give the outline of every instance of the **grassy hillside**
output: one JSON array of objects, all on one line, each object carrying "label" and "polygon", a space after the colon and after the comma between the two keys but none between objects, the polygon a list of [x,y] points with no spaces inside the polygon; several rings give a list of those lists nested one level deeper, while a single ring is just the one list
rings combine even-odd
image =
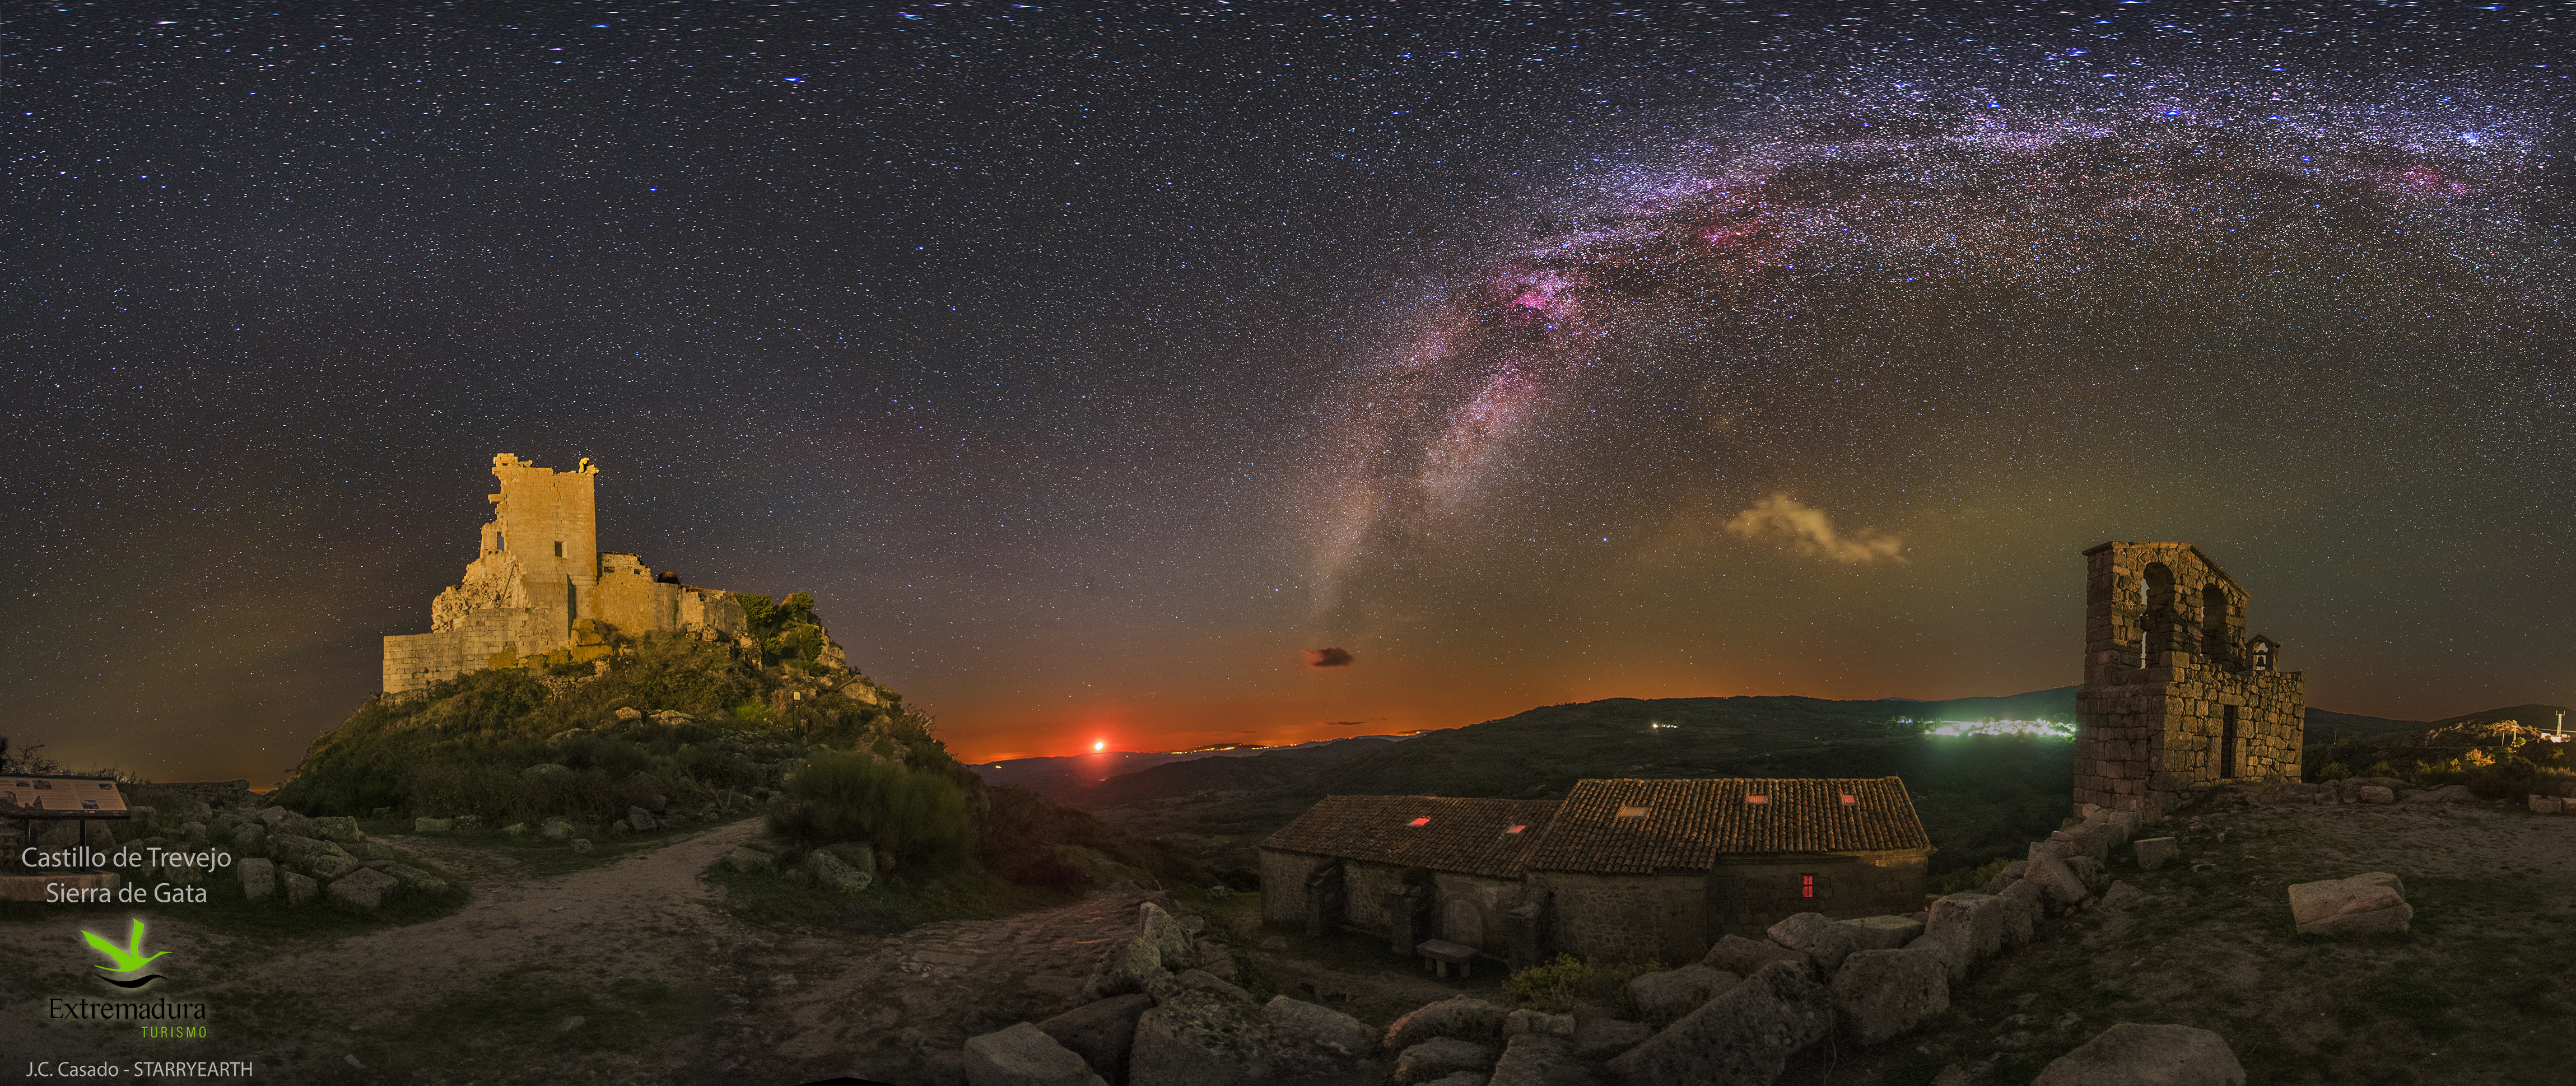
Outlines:
[{"label": "grassy hillside", "polygon": [[930,717],[904,708],[901,695],[841,666],[829,642],[794,635],[819,628],[808,614],[784,616],[762,651],[664,633],[619,641],[605,668],[558,690],[527,669],[488,669],[435,685],[424,699],[372,699],[311,746],[296,775],[273,794],[275,802],[308,815],[473,816],[484,832],[557,818],[585,828],[606,826],[634,807],[666,811],[678,821],[708,821],[763,813],[796,862],[805,851],[862,840],[875,842],[880,866],[937,877],[942,872],[990,873],[1020,884],[1070,892],[1089,884],[1085,871],[1117,865],[1189,880],[1201,878],[1181,856],[1120,834],[1083,812],[1059,808],[1022,789],[989,787],[933,737]]}]

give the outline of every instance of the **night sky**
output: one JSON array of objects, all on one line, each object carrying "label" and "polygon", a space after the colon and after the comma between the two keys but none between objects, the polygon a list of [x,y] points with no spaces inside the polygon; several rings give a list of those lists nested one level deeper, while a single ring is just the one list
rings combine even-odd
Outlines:
[{"label": "night sky", "polygon": [[2083,548],[2107,539],[2196,541],[2253,594],[2249,630],[2277,637],[2320,708],[2418,719],[2569,696],[2571,424],[2571,6],[2370,4],[1288,5],[373,3],[15,5],[0,23],[9,194],[0,251],[0,538],[16,574],[0,627],[0,733],[71,761],[163,778],[276,778],[377,686],[380,637],[428,631],[430,599],[474,557],[493,453],[600,464],[600,543],[703,585],[774,594],[808,588],[855,665],[930,708],[964,759],[1451,728],[1549,703],[1620,696],[1956,697],[2078,683]]}]

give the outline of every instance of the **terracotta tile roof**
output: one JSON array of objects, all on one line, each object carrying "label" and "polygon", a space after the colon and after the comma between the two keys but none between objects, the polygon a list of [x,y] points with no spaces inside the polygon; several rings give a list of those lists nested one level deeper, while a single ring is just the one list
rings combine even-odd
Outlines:
[{"label": "terracotta tile roof", "polygon": [[[1314,854],[1504,878],[1517,878],[1560,805],[1555,801],[1411,796],[1330,796],[1261,843],[1260,848]],[[1513,826],[1526,826],[1520,834],[1508,833]],[[1428,819],[1420,826],[1410,824],[1417,819]]]},{"label": "terracotta tile roof", "polygon": [[[1867,779],[1638,779],[1582,780],[1575,785],[1536,852],[1524,863],[1528,869],[1603,873],[1649,873],[1660,870],[1708,870],[1721,855],[1871,851],[1929,848],[1931,844],[1900,778]],[[1618,817],[1622,808],[1645,809],[1640,817]]]}]

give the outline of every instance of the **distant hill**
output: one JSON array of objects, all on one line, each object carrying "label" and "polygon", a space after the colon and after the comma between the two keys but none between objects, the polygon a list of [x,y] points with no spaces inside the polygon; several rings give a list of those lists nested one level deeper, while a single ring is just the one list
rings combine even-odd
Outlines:
[{"label": "distant hill", "polygon": [[1072,795],[1100,781],[1169,763],[1214,758],[1241,758],[1331,747],[1350,753],[1373,746],[1397,742],[1402,736],[1359,736],[1279,747],[1244,746],[1229,749],[1182,752],[1138,752],[1126,751],[1003,760],[971,766],[988,785],[1025,787],[1051,798]]},{"label": "distant hill", "polygon": [[2558,725],[2558,715],[2569,711],[2565,706],[2528,704],[2487,710],[2415,725],[2419,729],[2435,729],[2464,724],[2492,724],[2506,720],[2516,721],[2526,727],[2543,730],[2555,730]]},{"label": "distant hill", "polygon": [[[1937,720],[2075,720],[2075,686],[2019,694],[1929,702],[1892,698],[1848,702],[1789,696],[1606,700],[1542,707],[1492,721],[1402,739],[1345,740],[1270,751],[1154,756],[1154,763],[1089,784],[1068,773],[1022,771],[1025,781],[1055,802],[1090,810],[1134,829],[1198,846],[1220,861],[1250,866],[1252,845],[1325,794],[1419,794],[1535,798],[1562,796],[1579,778],[1753,776],[1758,777],[1899,776],[1905,779],[1938,849],[1933,868],[1944,871],[2003,854],[2058,827],[2072,790],[2072,742],[2022,737],[1924,737],[1921,727]],[[2420,734],[2427,723],[2310,709],[2310,743]],[[2537,706],[2471,716],[2510,719],[2517,710],[2541,720]]]}]

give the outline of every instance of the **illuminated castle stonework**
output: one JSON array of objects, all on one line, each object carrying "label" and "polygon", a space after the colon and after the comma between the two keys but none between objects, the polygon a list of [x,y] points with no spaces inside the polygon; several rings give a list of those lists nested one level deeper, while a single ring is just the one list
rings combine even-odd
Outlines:
[{"label": "illuminated castle stonework", "polygon": [[486,668],[584,661],[608,655],[611,635],[683,630],[708,640],[745,640],[750,630],[745,611],[730,592],[680,584],[675,574],[656,574],[635,554],[597,552],[594,486],[598,470],[586,458],[575,470],[557,473],[504,452],[492,461],[500,492],[489,496],[494,518],[482,528],[479,557],[466,568],[463,581],[442,591],[431,605],[432,633],[384,637],[383,688],[387,693],[409,693],[463,673]]},{"label": "illuminated castle stonework", "polygon": [[2085,682],[2078,695],[2079,730],[2073,802],[2158,817],[2193,792],[2224,781],[2294,780],[2299,776],[2306,710],[2303,673],[2278,671],[2278,644],[2265,637],[2244,636],[2247,593],[2195,546],[2187,543],[2112,541],[2087,550]]}]

